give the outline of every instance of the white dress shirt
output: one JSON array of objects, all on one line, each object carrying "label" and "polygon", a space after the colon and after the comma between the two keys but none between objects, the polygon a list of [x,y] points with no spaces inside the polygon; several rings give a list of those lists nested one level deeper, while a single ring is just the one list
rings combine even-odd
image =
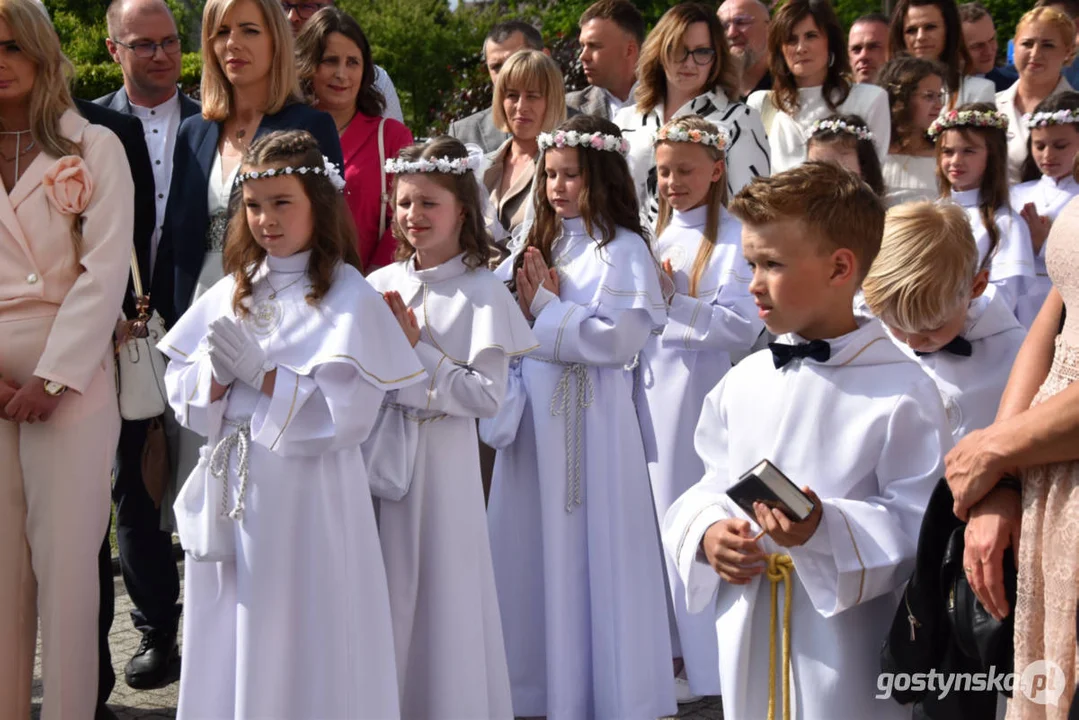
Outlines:
[{"label": "white dress shirt", "polygon": [[154,231],[151,240],[150,270],[152,275],[160,240],[172,175],[172,164],[176,138],[181,119],[180,97],[178,90],[171,98],[151,109],[130,102],[131,113],[141,121],[144,131],[145,140],[153,171],[155,190],[155,207],[156,215]]}]

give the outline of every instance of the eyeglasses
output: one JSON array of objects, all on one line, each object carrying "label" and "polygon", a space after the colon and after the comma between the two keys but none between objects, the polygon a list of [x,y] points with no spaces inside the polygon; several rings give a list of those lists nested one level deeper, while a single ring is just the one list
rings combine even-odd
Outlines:
[{"label": "eyeglasses", "polygon": [[750,27],[756,22],[756,18],[750,15],[737,15],[727,20],[721,20],[721,25],[725,31],[728,31],[732,25],[739,30],[744,30]]},{"label": "eyeglasses", "polygon": [[327,3],[311,2],[293,3],[295,2],[281,2],[282,8],[286,15],[295,10],[300,18],[307,19],[321,9],[332,4],[332,2]]},{"label": "eyeglasses", "polygon": [[945,90],[938,91],[940,92],[927,91],[919,93],[914,93],[914,97],[920,98],[928,103],[938,102],[943,105],[947,102],[948,94]]},{"label": "eyeglasses", "polygon": [[691,55],[695,64],[699,66],[705,66],[710,64],[715,56],[715,50],[712,48],[699,48],[692,50],[683,47],[680,51],[675,51],[673,55],[673,60],[678,64],[683,64]]},{"label": "eyeglasses", "polygon": [[158,48],[168,55],[173,55],[179,53],[181,49],[180,39],[176,36],[167,38],[160,43],[150,42],[138,42],[131,44],[125,43],[113,38],[114,43],[130,50],[138,57],[145,59],[153,58]]}]

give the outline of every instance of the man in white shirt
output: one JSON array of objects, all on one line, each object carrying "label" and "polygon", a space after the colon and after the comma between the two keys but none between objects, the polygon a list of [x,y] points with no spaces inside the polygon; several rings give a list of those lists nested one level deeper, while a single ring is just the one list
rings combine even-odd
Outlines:
[{"label": "man in white shirt", "polygon": [[[306,0],[299,2],[284,0],[280,3],[293,29],[293,34],[297,35],[309,19],[320,9],[334,5],[334,0]],[[384,69],[376,65],[374,69],[374,84],[384,97],[386,102],[382,116],[404,123],[403,113],[399,99],[392,81]]]},{"label": "man in white shirt", "polygon": [[769,55],[767,46],[768,30],[770,18],[768,8],[759,0],[725,0],[719,7],[717,14],[725,32],[731,54],[741,62],[743,70],[740,85],[740,92],[743,99],[754,91],[771,89],[772,79],[769,70]]},{"label": "man in white shirt", "polygon": [[887,17],[877,13],[861,16],[852,24],[849,35],[848,50],[849,58],[856,83],[874,83],[878,71],[887,59],[887,54],[889,23]]},{"label": "man in white shirt", "polygon": [[594,115],[611,120],[619,109],[633,104],[636,85],[636,66],[645,34],[645,24],[640,12],[629,0],[599,0],[584,11],[579,22],[580,61],[589,84],[588,88],[566,94],[566,105],[584,114]]}]

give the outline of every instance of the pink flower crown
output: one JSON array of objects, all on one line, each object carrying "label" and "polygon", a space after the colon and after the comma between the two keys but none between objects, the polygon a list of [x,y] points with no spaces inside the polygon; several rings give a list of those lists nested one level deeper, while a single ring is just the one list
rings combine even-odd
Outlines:
[{"label": "pink flower crown", "polygon": [[1008,124],[1008,116],[996,111],[977,111],[971,110],[957,111],[953,110],[945,113],[938,117],[931,125],[928,130],[929,138],[935,142],[940,135],[947,130],[963,127],[971,127],[987,129],[1007,130]]}]

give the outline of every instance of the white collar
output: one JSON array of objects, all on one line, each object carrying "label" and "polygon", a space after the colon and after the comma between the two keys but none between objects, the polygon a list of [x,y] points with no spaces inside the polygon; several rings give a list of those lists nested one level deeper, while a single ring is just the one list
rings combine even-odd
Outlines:
[{"label": "white collar", "polygon": [[152,117],[166,117],[171,113],[180,111],[179,96],[179,91],[177,90],[172,97],[157,105],[152,107],[147,107],[136,104],[128,100],[133,115],[141,119],[149,119]]},{"label": "white collar", "polygon": [[978,207],[980,203],[980,188],[976,188],[972,190],[962,191],[952,190],[950,194],[952,202],[964,208],[971,208]]},{"label": "white collar", "polygon": [[[882,324],[875,318],[855,317],[858,329],[841,336],[826,339],[831,348],[831,355],[826,362],[819,362],[807,357],[801,362],[833,367],[875,365],[912,361],[890,339]],[[809,342],[793,332],[779,336],[780,343],[797,344]],[[788,367],[796,367],[796,363],[791,363]]]},{"label": "white collar", "polygon": [[1068,174],[1058,180],[1047,175],[1043,175],[1038,182],[1039,186],[1044,188],[1073,194],[1079,189],[1079,185],[1071,174]]},{"label": "white collar", "polygon": [[997,293],[994,286],[989,286],[983,295],[971,302],[968,311],[962,334],[965,339],[972,342],[1015,329],[1022,327],[1011,310],[1007,306]]},{"label": "white collar", "polygon": [[695,229],[703,227],[706,222],[708,210],[708,205],[707,204],[683,212],[675,210],[672,213],[670,225],[682,228]]},{"label": "white collar", "polygon": [[269,255],[266,256],[265,261],[266,265],[271,272],[284,273],[293,273],[305,271],[307,269],[311,254],[309,250],[296,253],[287,257],[276,257]]},{"label": "white collar", "polygon": [[409,278],[421,283],[434,283],[462,275],[470,269],[464,262],[464,253],[460,253],[439,265],[421,270],[415,267],[415,255],[405,262],[406,273]]}]

